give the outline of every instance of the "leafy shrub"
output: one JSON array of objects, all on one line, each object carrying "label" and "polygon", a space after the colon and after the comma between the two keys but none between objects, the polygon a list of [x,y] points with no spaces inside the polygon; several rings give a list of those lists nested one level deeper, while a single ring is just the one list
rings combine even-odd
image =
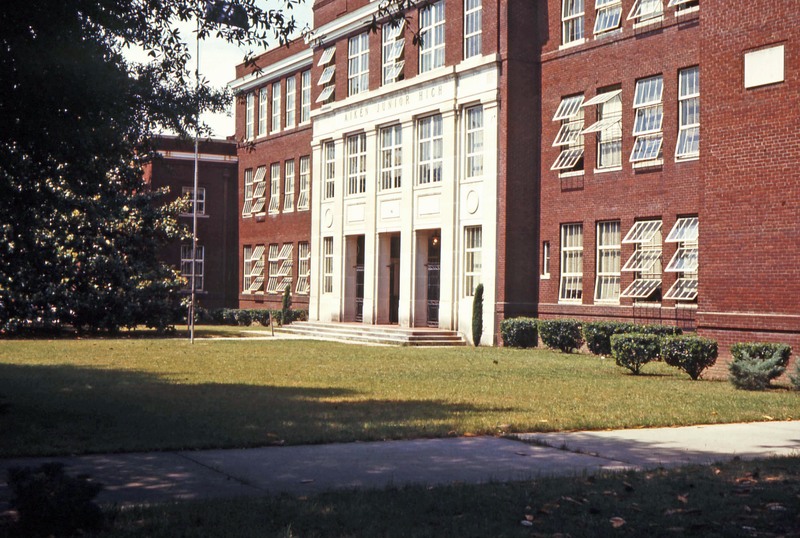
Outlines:
[{"label": "leafy shrub", "polygon": [[250,314],[252,322],[256,323],[260,323],[262,325],[267,325],[270,319],[270,311],[266,309],[250,309]]},{"label": "leafy shrub", "polygon": [[584,323],[582,329],[587,346],[592,353],[598,355],[611,355],[611,350],[610,337],[614,334],[620,334],[632,332],[633,324],[621,322],[601,321],[595,322]]},{"label": "leafy shrub", "polygon": [[610,339],[612,354],[616,361],[617,365],[624,367],[630,370],[633,374],[638,375],[643,365],[654,360],[658,357],[660,349],[660,339],[657,335],[637,333],[613,334]]},{"label": "leafy shrub", "polygon": [[558,319],[554,320],[543,320],[538,323],[538,330],[544,344],[551,349],[557,349],[567,353],[571,352],[580,348],[583,343],[583,339],[581,331],[581,325],[579,321],[570,319]]},{"label": "leafy shrub", "polygon": [[731,352],[733,359],[729,366],[729,380],[737,388],[747,390],[764,390],[770,385],[770,381],[780,376],[785,370],[791,354],[791,347],[783,344],[759,343],[738,343],[731,346]]},{"label": "leafy shrub", "polygon": [[21,536],[68,536],[76,533],[100,529],[103,522],[103,513],[93,500],[102,489],[102,485],[88,481],[86,476],[71,477],[66,475],[61,463],[47,463],[37,468],[11,468],[8,472],[8,484],[12,492],[11,506],[17,510],[18,514],[17,530]]},{"label": "leafy shrub", "polygon": [[536,347],[538,343],[537,321],[532,318],[522,317],[505,319],[501,322],[500,329],[504,347],[525,348]]},{"label": "leafy shrub", "polygon": [[236,323],[234,324],[241,326],[249,326],[252,322],[252,316],[250,310],[244,309],[240,309],[235,311],[235,315],[234,315]]},{"label": "leafy shrub", "polygon": [[238,325],[237,318],[237,309],[230,309],[224,308],[226,309],[222,309],[221,316],[222,323],[225,325]]},{"label": "leafy shrub", "polygon": [[472,332],[473,342],[475,346],[479,346],[481,341],[483,326],[483,301],[484,287],[482,283],[476,286],[473,302],[472,319]]},{"label": "leafy shrub", "polygon": [[290,311],[291,305],[291,296],[290,287],[288,286],[284,288],[284,293],[282,299],[282,306],[279,319],[278,320],[281,325],[285,325],[291,323]]},{"label": "leafy shrub", "polygon": [[718,346],[716,341],[695,336],[666,336],[661,339],[660,357],[669,365],[676,367],[687,373],[693,380],[697,380],[704,370],[715,364],[718,354]]},{"label": "leafy shrub", "polygon": [[646,325],[632,324],[632,328],[631,332],[661,336],[667,336],[682,335],[682,329],[676,326],[660,325]]},{"label": "leafy shrub", "polygon": [[[800,390],[800,360],[796,360],[795,365],[794,374],[789,376],[793,387],[796,390]],[[0,405],[0,412],[2,412],[2,405]]]}]

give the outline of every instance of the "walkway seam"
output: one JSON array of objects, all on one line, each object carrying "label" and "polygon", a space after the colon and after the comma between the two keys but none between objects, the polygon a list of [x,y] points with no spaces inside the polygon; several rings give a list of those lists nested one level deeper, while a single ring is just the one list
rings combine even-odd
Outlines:
[{"label": "walkway seam", "polygon": [[260,487],[255,484],[238,477],[229,474],[223,470],[202,462],[189,456],[190,452],[185,452],[181,451],[179,452],[175,452],[176,455],[185,459],[199,466],[214,472],[223,476],[229,480],[233,480],[244,486],[252,488],[260,492],[269,493],[268,489]]}]

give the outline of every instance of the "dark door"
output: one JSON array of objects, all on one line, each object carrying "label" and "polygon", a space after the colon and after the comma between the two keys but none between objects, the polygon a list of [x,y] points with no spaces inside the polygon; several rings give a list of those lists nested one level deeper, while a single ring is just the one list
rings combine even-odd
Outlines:
[{"label": "dark door", "polygon": [[440,239],[437,233],[429,239],[427,273],[428,278],[427,287],[427,326],[432,327],[438,327],[439,323],[440,276]]},{"label": "dark door", "polygon": [[363,321],[364,284],[365,237],[363,235],[357,237],[357,255],[355,271],[356,269],[356,311],[355,318],[358,323]]},{"label": "dark door", "polygon": [[399,321],[399,303],[400,273],[399,269],[400,261],[400,236],[392,236],[390,246],[390,263],[389,268],[390,272],[389,277],[389,299],[390,303],[389,308],[389,322],[396,325]]}]

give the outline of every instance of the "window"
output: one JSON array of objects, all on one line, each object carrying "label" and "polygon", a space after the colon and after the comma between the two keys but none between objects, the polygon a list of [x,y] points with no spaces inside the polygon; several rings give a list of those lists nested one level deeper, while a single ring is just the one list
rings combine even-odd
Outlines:
[{"label": "window", "polygon": [[349,195],[365,193],[366,189],[366,133],[362,133],[347,137],[347,194]]},{"label": "window", "polygon": [[467,59],[476,56],[481,55],[482,50],[482,0],[465,0],[464,9],[465,13],[464,28],[464,58]]},{"label": "window", "polygon": [[402,177],[402,129],[400,125],[394,125],[380,130],[380,159],[379,163],[380,189],[384,190],[400,188]]},{"label": "window", "polygon": [[476,286],[481,283],[482,261],[482,226],[465,227],[465,245],[464,249],[465,255],[464,284],[465,282],[464,296],[474,296]]},{"label": "window", "polygon": [[563,98],[554,116],[553,121],[561,121],[561,126],[556,136],[553,146],[563,148],[551,168],[560,172],[579,171],[583,169],[583,137],[582,132],[584,121],[582,105],[584,98],[582,94]]},{"label": "window", "polygon": [[196,252],[193,260],[192,253],[192,245],[181,245],[181,262],[180,266],[181,276],[187,279],[186,288],[191,290],[192,275],[194,275],[195,281],[195,290],[204,290],[204,246],[195,246]]},{"label": "window", "polygon": [[595,289],[595,302],[613,302],[618,303],[620,292],[621,241],[620,221],[610,221],[608,222],[598,222],[597,227],[597,265]]},{"label": "window", "polygon": [[286,160],[284,166],[284,193],[283,212],[290,212],[294,211],[294,199],[295,177],[295,164],[294,160]]},{"label": "window", "polygon": [[561,272],[559,302],[581,302],[582,296],[582,281],[583,251],[582,224],[567,224],[561,226]]},{"label": "window", "polygon": [[284,243],[280,249],[278,244],[270,244],[268,257],[269,269],[269,277],[267,285],[267,293],[283,293],[286,286],[291,288],[292,280],[292,272],[293,260],[292,258],[293,244],[289,243]]},{"label": "window", "polygon": [[595,0],[596,15],[595,19],[594,34],[598,34],[610,31],[616,29],[620,26],[622,10],[621,0]]},{"label": "window", "polygon": [[270,214],[278,213],[280,208],[279,203],[280,205],[280,163],[272,163],[270,170],[270,193],[269,208],[268,210]]},{"label": "window", "polygon": [[311,254],[309,242],[298,242],[298,268],[297,272],[298,278],[295,290],[297,294],[308,294],[310,290],[310,276]]},{"label": "window", "polygon": [[262,245],[258,245],[254,248],[247,246],[244,247],[243,258],[243,293],[263,292],[264,280],[264,257],[265,247]]},{"label": "window", "polygon": [[[182,214],[192,215],[194,212],[194,202],[193,204],[194,196],[193,197],[194,187],[182,187],[182,196],[187,199],[190,203],[187,211]],[[205,215],[205,188],[199,187],[197,191],[197,215]],[[250,174],[252,174],[252,170],[250,170]]]},{"label": "window", "polygon": [[660,18],[663,14],[663,0],[636,0],[628,16],[628,20],[633,20],[637,22],[642,22],[653,19]]},{"label": "window", "polygon": [[679,71],[679,130],[676,148],[676,159],[697,157],[699,153],[700,133],[700,107],[699,66],[689,68]]},{"label": "window", "polygon": [[418,184],[428,184],[434,182],[440,182],[442,178],[443,154],[443,133],[442,118],[440,114],[419,119],[417,123],[418,141]]},{"label": "window", "polygon": [[251,213],[263,213],[266,203],[266,195],[265,197],[266,189],[266,166],[261,166],[256,170],[255,177],[253,181]]},{"label": "window", "polygon": [[584,0],[562,0],[562,45],[583,41],[584,36]]},{"label": "window", "polygon": [[285,126],[287,129],[295,127],[295,110],[296,106],[295,102],[296,86],[296,78],[292,76],[286,79],[286,99]]},{"label": "window", "polygon": [[308,70],[301,73],[301,105],[300,122],[302,123],[310,121],[311,95],[311,71]]},{"label": "window", "polygon": [[466,109],[465,118],[466,146],[465,150],[466,156],[466,167],[465,174],[466,178],[474,178],[483,176],[483,111],[482,106],[477,106]]},{"label": "window", "polygon": [[325,237],[323,240],[323,293],[333,293],[333,269],[334,265],[333,246],[333,237]]},{"label": "window", "polygon": [[335,144],[332,140],[324,144],[323,149],[323,156],[324,160],[323,169],[323,180],[325,188],[324,195],[324,199],[332,199],[335,194],[335,173],[336,167]]},{"label": "window", "polygon": [[253,92],[247,94],[246,99],[245,128],[245,136],[248,140],[254,138],[254,117],[255,95]]},{"label": "window", "polygon": [[382,28],[382,83],[386,84],[403,79],[403,67],[404,39],[403,35],[404,21],[393,26],[392,23],[384,24]]},{"label": "window", "polygon": [[304,156],[300,158],[299,195],[297,205],[297,211],[309,210],[310,200],[310,156]]},{"label": "window", "polygon": [[334,56],[336,48],[332,46],[324,50],[324,51],[317,66],[326,66],[317,84],[324,87],[322,91],[316,100],[319,103],[326,103],[330,101],[334,98],[335,84],[335,61]]},{"label": "window", "polygon": [[272,103],[271,132],[277,132],[281,130],[281,82],[278,81],[272,84]]},{"label": "window", "polygon": [[423,73],[444,66],[445,60],[445,21],[444,0],[440,0],[421,9],[419,15],[420,21],[419,68],[419,72]]},{"label": "window", "polygon": [[621,124],[622,111],[621,90],[617,89],[602,92],[583,104],[584,108],[597,105],[597,121],[582,131],[582,135],[597,131],[597,165],[598,169],[609,168],[617,168],[621,166],[622,131]]},{"label": "window", "polygon": [[542,244],[542,267],[541,276],[544,278],[549,278],[550,274],[550,245],[549,241],[544,241]]},{"label": "window", "polygon": [[663,116],[662,94],[663,90],[663,77],[660,75],[637,81],[633,106],[635,113],[633,135],[636,137],[630,159],[634,163],[658,159],[661,155],[661,148],[663,140],[662,126]]},{"label": "window", "polygon": [[676,7],[676,11],[680,11],[689,9],[695,7],[699,7],[699,0],[669,0],[667,7]]},{"label": "window", "polygon": [[656,293],[661,287],[662,266],[661,261],[662,248],[661,243],[662,237],[661,230],[662,224],[661,220],[636,221],[623,240],[621,244],[635,244],[635,251],[625,264],[621,272],[636,272],[634,280],[620,295],[620,297],[643,300],[651,298],[657,300]]},{"label": "window", "polygon": [[697,217],[686,217],[678,219],[664,242],[678,243],[678,248],[664,271],[679,273],[679,277],[666,293],[663,298],[679,301],[691,301],[697,298],[698,292],[698,252],[699,222]]},{"label": "window", "polygon": [[349,39],[348,48],[348,95],[355,95],[369,90],[369,34],[365,32]]},{"label": "window", "polygon": [[267,134],[267,118],[268,96],[267,88],[265,86],[259,90],[258,125],[258,135],[263,136]]}]

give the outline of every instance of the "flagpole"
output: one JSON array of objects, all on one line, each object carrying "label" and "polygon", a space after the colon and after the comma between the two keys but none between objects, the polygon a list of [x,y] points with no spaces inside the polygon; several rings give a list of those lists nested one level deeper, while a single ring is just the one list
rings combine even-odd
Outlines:
[{"label": "flagpole", "polygon": [[192,248],[191,296],[189,311],[189,321],[190,343],[194,344],[195,314],[196,288],[197,218],[198,188],[199,148],[199,121],[200,109],[199,94],[200,80],[199,76],[200,62],[200,36],[199,38],[200,24],[199,15],[198,13],[196,24],[196,68],[195,72],[196,84],[196,98],[198,98],[195,122],[194,145],[194,167],[193,190],[193,201]]}]

